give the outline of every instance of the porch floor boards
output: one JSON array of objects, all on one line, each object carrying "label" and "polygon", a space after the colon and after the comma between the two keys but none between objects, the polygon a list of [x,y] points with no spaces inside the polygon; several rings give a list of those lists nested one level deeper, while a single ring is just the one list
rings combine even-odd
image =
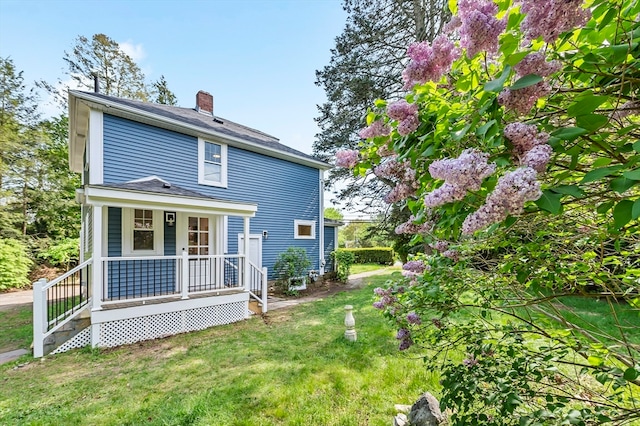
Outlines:
[{"label": "porch floor boards", "polygon": [[181,295],[169,296],[156,299],[138,300],[132,300],[115,303],[103,304],[101,309],[106,310],[121,309],[139,306],[143,306],[173,302],[184,300],[212,297],[236,294],[245,292],[245,289],[233,289],[229,290],[215,290],[189,295],[189,299],[182,299]]}]

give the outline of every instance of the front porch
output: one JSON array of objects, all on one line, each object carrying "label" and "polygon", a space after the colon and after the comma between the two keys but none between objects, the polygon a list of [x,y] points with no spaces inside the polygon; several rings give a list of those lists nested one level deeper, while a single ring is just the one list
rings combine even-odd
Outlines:
[{"label": "front porch", "polygon": [[[34,356],[38,357],[90,345],[94,347],[110,347],[133,343],[240,321],[249,316],[249,300],[256,300],[262,312],[267,312],[267,268],[260,269],[243,255],[189,255],[185,252],[180,256],[166,256],[126,258],[102,258],[97,266],[91,258],[59,278],[47,283],[44,279],[34,283]],[[102,271],[100,281],[93,281],[96,268]],[[78,322],[84,325],[78,329]]]},{"label": "front porch", "polygon": [[[250,219],[257,210],[257,205],[216,199],[172,185],[155,176],[120,184],[87,186],[78,194],[83,210],[81,241],[81,264],[61,277],[48,283],[43,281],[34,284],[34,357],[84,346],[105,347],[126,344],[243,320],[249,315],[249,302],[252,298],[266,313],[267,273],[261,266],[261,259],[251,249]],[[227,253],[228,230],[226,224],[228,217],[235,217],[241,225],[235,254]]]}]

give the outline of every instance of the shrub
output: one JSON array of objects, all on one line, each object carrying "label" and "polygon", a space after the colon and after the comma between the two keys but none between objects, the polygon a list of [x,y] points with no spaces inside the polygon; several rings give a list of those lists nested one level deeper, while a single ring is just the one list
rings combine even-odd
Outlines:
[{"label": "shrub", "polygon": [[331,253],[335,261],[337,268],[336,276],[338,280],[343,282],[347,280],[350,272],[350,269],[355,260],[355,256],[352,250],[348,249],[339,249]]},{"label": "shrub", "polygon": [[77,263],[79,259],[79,238],[66,238],[50,246],[41,252],[38,256],[47,261],[53,266],[65,267],[67,270],[70,269],[71,264]]},{"label": "shrub", "polygon": [[358,264],[375,263],[385,265],[393,264],[393,249],[388,247],[375,247],[371,248],[361,248],[339,249],[353,253],[354,259],[353,263]]},{"label": "shrub", "polygon": [[0,290],[6,290],[12,288],[19,288],[29,285],[28,275],[32,262],[28,256],[25,245],[21,241],[14,239],[0,239]]},{"label": "shrub", "polygon": [[290,279],[307,275],[307,271],[311,266],[311,262],[304,248],[290,247],[285,252],[280,253],[274,265],[274,272],[277,278],[277,285],[285,292],[289,292]]}]

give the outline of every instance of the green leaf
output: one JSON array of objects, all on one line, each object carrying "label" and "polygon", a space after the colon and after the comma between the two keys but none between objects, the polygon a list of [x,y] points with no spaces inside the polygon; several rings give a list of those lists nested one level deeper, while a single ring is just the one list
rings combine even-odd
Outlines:
[{"label": "green leaf", "polygon": [[586,173],[581,182],[582,183],[586,183],[595,181],[612,174],[620,167],[613,166],[609,167],[598,168]]},{"label": "green leaf", "polygon": [[580,198],[584,196],[584,191],[581,189],[576,185],[564,185],[552,188],[551,187],[551,191],[561,194],[568,195],[570,195],[576,198]]},{"label": "green leaf", "polygon": [[578,127],[567,127],[554,131],[551,135],[564,140],[571,141],[575,139],[579,136],[588,132],[586,129]]},{"label": "green leaf", "polygon": [[617,228],[620,228],[626,225],[632,218],[632,214],[633,202],[630,200],[623,200],[614,206],[613,213],[614,223]]},{"label": "green leaf", "polygon": [[[512,66],[517,64],[518,63],[531,52],[527,51],[521,51],[523,52],[518,52],[508,56],[505,60],[505,63]],[[514,15],[516,14],[512,15],[512,16],[516,16]],[[510,18],[511,19],[511,15]]]},{"label": "green leaf", "polygon": [[640,199],[639,199],[635,201],[632,208],[632,219],[634,220],[639,218],[640,216]]},{"label": "green leaf", "polygon": [[507,65],[501,74],[498,78],[488,82],[484,86],[484,90],[490,92],[494,92],[499,93],[503,88],[505,83],[509,76],[511,72],[511,66]]},{"label": "green leaf", "polygon": [[613,201],[609,201],[599,205],[596,209],[596,210],[599,214],[603,214],[610,210],[614,203]]},{"label": "green leaf", "polygon": [[609,120],[608,117],[598,114],[584,114],[586,115],[581,115],[576,118],[576,124],[581,127],[590,131],[594,131],[598,129],[607,124]]},{"label": "green leaf", "polygon": [[621,194],[626,191],[637,183],[637,181],[632,180],[625,177],[618,177],[620,178],[613,179],[610,184],[611,189]]},{"label": "green leaf", "polygon": [[566,109],[569,116],[576,117],[582,115],[589,114],[596,110],[597,108],[608,100],[607,96],[588,95],[580,98]]},{"label": "green leaf", "polygon": [[548,211],[553,214],[560,214],[562,210],[562,205],[560,201],[563,194],[557,194],[548,190],[544,190],[542,196],[534,202],[538,207],[544,210]]},{"label": "green leaf", "polygon": [[509,89],[514,90],[525,88],[533,85],[543,80],[541,76],[534,74],[530,74],[522,77],[515,82]]},{"label": "green leaf", "polygon": [[622,174],[625,178],[637,181],[640,180],[640,168],[638,168],[633,170],[624,172]]},{"label": "green leaf", "polygon": [[633,381],[637,379],[640,375],[640,374],[635,368],[631,367],[626,369],[623,376],[625,380],[629,381]]}]

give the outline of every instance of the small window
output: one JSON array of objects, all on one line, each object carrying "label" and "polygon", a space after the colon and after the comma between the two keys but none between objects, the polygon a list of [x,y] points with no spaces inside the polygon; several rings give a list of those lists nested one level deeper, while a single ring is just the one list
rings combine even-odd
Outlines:
[{"label": "small window", "polygon": [[227,145],[210,142],[199,138],[199,147],[198,151],[199,155],[199,183],[206,185],[225,187],[227,186]]},{"label": "small window", "polygon": [[164,227],[162,212],[148,209],[131,209],[123,208],[122,225],[122,243],[123,255],[127,256],[134,255],[162,255],[163,249],[163,225]]},{"label": "small window", "polygon": [[149,251],[154,250],[154,231],[153,210],[135,209],[134,214],[133,241],[133,250],[136,251],[145,250]]},{"label": "small window", "polygon": [[315,221],[301,220],[294,220],[294,238],[299,239],[315,239],[316,237],[315,233],[316,223]]}]

